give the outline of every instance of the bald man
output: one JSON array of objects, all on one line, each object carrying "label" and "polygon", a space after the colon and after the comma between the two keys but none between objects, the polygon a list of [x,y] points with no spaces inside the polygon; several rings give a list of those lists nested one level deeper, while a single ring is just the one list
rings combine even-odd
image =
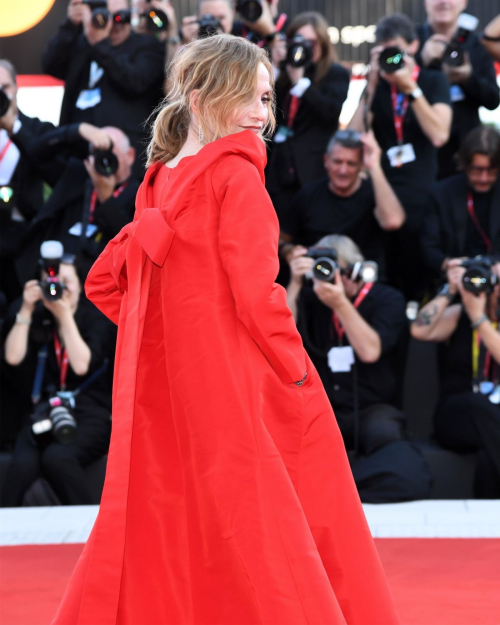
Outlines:
[{"label": "bald man", "polygon": [[[16,268],[21,283],[25,283],[36,271],[40,245],[44,240],[58,240],[63,244],[65,252],[81,256],[88,270],[109,240],[115,236],[123,226],[132,220],[135,206],[135,198],[139,184],[132,174],[135,158],[135,151],[126,135],[120,129],[113,127],[98,128],[85,122],[55,129],[30,145],[31,157],[46,164],[46,180],[53,188],[52,194],[31,223],[23,245],[16,261]],[[97,171],[94,154],[96,150],[110,150],[117,159],[117,170],[110,175],[103,175]]]}]

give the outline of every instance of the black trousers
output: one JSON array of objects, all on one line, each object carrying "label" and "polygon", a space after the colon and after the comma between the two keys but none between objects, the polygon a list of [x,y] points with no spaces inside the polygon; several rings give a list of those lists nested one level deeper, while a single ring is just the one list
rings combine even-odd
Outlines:
[{"label": "black trousers", "polygon": [[92,411],[87,408],[74,411],[78,423],[76,439],[68,444],[62,444],[54,439],[44,447],[38,445],[31,436],[31,424],[27,422],[17,438],[12,460],[7,470],[1,501],[2,507],[16,507],[22,505],[24,494],[38,476],[42,476],[47,480],[63,504],[70,505],[85,505],[93,503],[85,480],[84,467],[103,456],[108,451],[111,429],[111,420],[108,412],[100,407],[93,407]]},{"label": "black trousers", "polygon": [[[359,456],[349,454],[354,479],[362,502],[369,503],[387,503],[422,499],[430,496],[432,481],[430,471],[421,453],[410,443],[404,439],[404,415],[400,410],[388,404],[376,404],[359,411]],[[354,413],[344,413],[337,410],[335,413],[347,450],[354,449]]]},{"label": "black trousers", "polygon": [[487,396],[469,391],[443,398],[438,407],[435,417],[435,433],[437,441],[442,447],[460,453],[479,452],[474,481],[474,493],[477,498],[500,498],[500,406],[491,403]]}]

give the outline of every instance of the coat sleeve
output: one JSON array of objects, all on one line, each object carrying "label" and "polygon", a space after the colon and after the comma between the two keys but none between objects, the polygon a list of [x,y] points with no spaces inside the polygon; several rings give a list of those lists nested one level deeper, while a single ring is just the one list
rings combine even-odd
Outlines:
[{"label": "coat sleeve", "polygon": [[104,314],[118,326],[122,298],[127,286],[125,255],[132,229],[134,224],[130,222],[108,244],[92,266],[85,283],[85,292],[88,299]]},{"label": "coat sleeve", "polygon": [[282,382],[286,384],[291,384],[302,379],[306,372],[305,351],[290,310],[286,304],[286,290],[274,282],[279,269],[278,252],[279,226],[275,211],[256,166],[242,156],[230,155],[221,160],[214,170],[212,184],[216,199],[220,207],[219,240],[219,252],[224,270],[228,278],[235,303],[237,315],[259,347]]}]

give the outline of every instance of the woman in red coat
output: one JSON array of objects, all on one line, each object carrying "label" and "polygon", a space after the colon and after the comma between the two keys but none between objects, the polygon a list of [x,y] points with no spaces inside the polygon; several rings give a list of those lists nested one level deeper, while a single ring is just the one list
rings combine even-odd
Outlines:
[{"label": "woman in red coat", "polygon": [[271,67],[263,50],[238,37],[220,35],[190,43],[176,55],[170,72],[171,92],[156,120],[149,155],[150,166],[138,194],[135,219],[112,240],[93,266],[86,283],[87,296],[118,326],[111,447],[100,512],[54,622],[58,625],[378,625],[395,625],[399,620],[361,507],[336,421],[316,370],[306,354],[287,305],[284,289],[273,282],[278,270],[278,221],[264,186],[265,147],[262,134],[273,126]]}]

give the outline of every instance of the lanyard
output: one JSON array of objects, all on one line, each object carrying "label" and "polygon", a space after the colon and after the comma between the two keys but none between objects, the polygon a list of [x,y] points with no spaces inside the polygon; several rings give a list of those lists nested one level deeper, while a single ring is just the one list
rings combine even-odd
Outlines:
[{"label": "lanyard", "polygon": [[[358,294],[355,300],[353,306],[357,309],[368,294],[372,288],[374,283],[367,283]],[[340,345],[342,342],[342,340],[345,333],[345,330],[341,324],[336,314],[337,313],[333,313],[333,321]]]},{"label": "lanyard", "polygon": [[[472,358],[473,380],[475,381],[489,380],[489,376],[491,364],[491,352],[488,350],[485,351],[481,349],[482,343],[478,330],[477,329],[473,331],[472,340]],[[484,353],[484,362],[482,375],[482,379],[479,380],[480,358]],[[491,322],[495,330],[498,326],[498,322]]]},{"label": "lanyard", "polygon": [[293,127],[294,121],[300,105],[300,99],[296,96],[290,96],[290,101],[288,113],[287,127],[291,129]]},{"label": "lanyard", "polygon": [[[94,188],[91,194],[90,200],[89,213],[88,223],[93,223],[95,208],[96,210],[97,198],[97,193]],[[129,182],[127,181],[124,183],[113,192],[113,197],[116,198],[121,194]]]},{"label": "lanyard", "polygon": [[12,143],[12,139],[11,141],[10,137],[2,149],[0,153],[0,163],[1,163],[5,155],[10,147]]},{"label": "lanyard", "polygon": [[[391,96],[393,112],[394,125],[398,143],[398,145],[403,145],[403,125],[409,104],[409,100],[408,96],[398,91],[395,85],[391,84]],[[412,72],[412,80],[416,81],[420,72],[420,67],[416,64]]]},{"label": "lanyard", "polygon": [[67,350],[61,348],[61,343],[57,334],[56,330],[54,330],[54,345],[56,357],[60,371],[60,384],[61,390],[65,390],[66,380],[68,368],[68,359]]},{"label": "lanyard", "polygon": [[475,227],[478,232],[486,245],[488,253],[492,251],[492,246],[491,241],[482,228],[475,214],[474,207],[473,197],[471,192],[469,190],[468,194],[467,207],[469,215],[474,224]]}]

